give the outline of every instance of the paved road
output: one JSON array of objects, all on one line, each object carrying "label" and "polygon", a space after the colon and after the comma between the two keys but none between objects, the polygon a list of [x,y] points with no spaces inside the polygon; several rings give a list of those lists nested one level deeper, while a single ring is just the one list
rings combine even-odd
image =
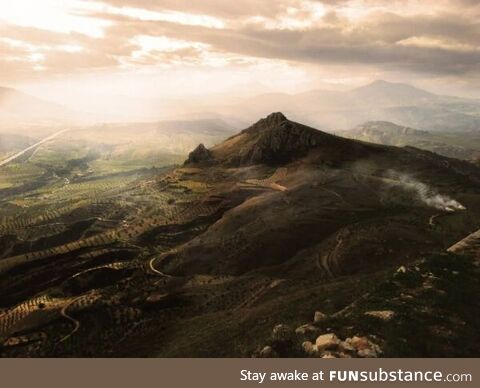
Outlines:
[{"label": "paved road", "polygon": [[0,166],[2,166],[7,164],[14,160],[23,155],[27,152],[41,145],[46,142],[55,138],[61,134],[67,131],[68,131],[68,129],[64,129],[64,130],[59,131],[47,137],[15,154],[1,161],[0,162]]}]

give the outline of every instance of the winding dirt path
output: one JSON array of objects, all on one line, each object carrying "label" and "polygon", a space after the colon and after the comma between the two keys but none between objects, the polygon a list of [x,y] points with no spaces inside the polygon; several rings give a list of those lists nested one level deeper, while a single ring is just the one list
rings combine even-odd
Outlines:
[{"label": "winding dirt path", "polygon": [[330,264],[337,255],[338,251],[342,245],[344,240],[344,231],[340,230],[336,236],[336,243],[334,247],[327,254],[319,256],[316,261],[316,266],[326,278],[333,278],[333,273],[332,273]]},{"label": "winding dirt path", "polygon": [[62,316],[73,323],[74,327],[72,331],[61,339],[60,340],[59,342],[63,342],[65,341],[78,331],[81,325],[79,321],[67,314],[66,310],[75,302],[81,298],[83,297],[83,295],[73,299],[64,306],[63,307],[60,312],[61,316]]}]

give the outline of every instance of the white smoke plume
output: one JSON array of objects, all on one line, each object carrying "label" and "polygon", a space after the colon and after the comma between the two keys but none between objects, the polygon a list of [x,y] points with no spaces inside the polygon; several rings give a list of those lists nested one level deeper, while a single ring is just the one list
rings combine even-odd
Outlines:
[{"label": "white smoke plume", "polygon": [[417,180],[407,175],[401,174],[395,171],[391,171],[386,175],[393,180],[392,185],[399,186],[415,195],[416,199],[428,206],[436,209],[448,212],[452,212],[466,209],[462,204],[446,195],[440,194],[428,185]]}]

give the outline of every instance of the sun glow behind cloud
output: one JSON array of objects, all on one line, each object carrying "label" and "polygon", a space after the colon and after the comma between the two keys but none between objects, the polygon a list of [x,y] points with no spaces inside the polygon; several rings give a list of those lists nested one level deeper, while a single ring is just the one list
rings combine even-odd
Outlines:
[{"label": "sun glow behind cloud", "polygon": [[291,30],[305,29],[310,28],[321,22],[322,17],[326,15],[327,9],[321,2],[300,1],[296,7],[291,6],[286,8],[285,11],[277,15],[273,15],[276,17],[255,16],[248,18],[246,22],[250,23],[263,25],[266,29],[273,30],[277,29],[280,30],[284,29]]},{"label": "sun glow behind cloud", "polygon": [[36,27],[42,29],[65,33],[76,32],[94,37],[103,37],[103,28],[111,24],[110,22],[103,20],[75,15],[69,12],[78,9],[90,9],[88,1],[71,0],[67,1],[57,0],[15,0],[13,1],[4,1],[0,2],[0,20],[11,24],[28,27]]},{"label": "sun glow behind cloud", "polygon": [[126,7],[118,8],[108,7],[104,9],[113,14],[124,15],[146,21],[163,21],[181,24],[185,25],[200,26],[219,29],[224,28],[225,25],[223,21],[217,18],[206,15],[200,15],[181,12],[169,11],[159,12],[142,9]]},{"label": "sun glow behind cloud", "polygon": [[419,81],[424,86],[456,83],[470,89],[480,84],[480,63],[478,19],[480,7],[469,0],[143,0],[13,0],[0,2],[0,85],[19,86],[31,91],[49,93],[49,97],[61,102],[66,100],[62,88],[72,94],[70,101],[80,101],[75,95],[85,98],[89,90],[103,90],[102,95],[112,97],[114,93],[136,94],[148,97],[190,95],[199,90],[204,94],[221,92],[235,94],[280,91],[289,93],[327,86],[357,86],[377,78],[393,78],[397,81]]}]

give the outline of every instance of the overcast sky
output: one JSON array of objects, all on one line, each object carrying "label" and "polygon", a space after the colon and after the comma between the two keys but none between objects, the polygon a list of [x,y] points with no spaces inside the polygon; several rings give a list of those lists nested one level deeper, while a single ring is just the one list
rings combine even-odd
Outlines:
[{"label": "overcast sky", "polygon": [[435,92],[480,96],[480,1],[473,0],[184,0],[17,0],[0,2],[0,85],[17,87],[51,99],[69,101],[89,99],[94,91],[96,96],[124,95],[147,98],[225,93],[250,94],[269,91],[293,92],[316,88],[332,88],[358,86],[376,79],[408,82]]}]

